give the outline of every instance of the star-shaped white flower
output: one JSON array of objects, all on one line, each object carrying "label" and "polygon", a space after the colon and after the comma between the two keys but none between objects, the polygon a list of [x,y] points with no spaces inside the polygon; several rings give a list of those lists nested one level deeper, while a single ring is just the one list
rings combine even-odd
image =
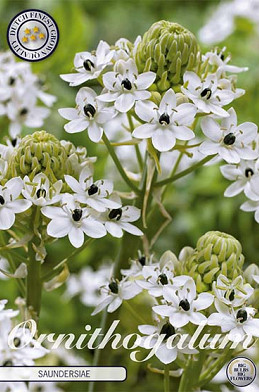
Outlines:
[{"label": "star-shaped white flower", "polygon": [[240,67],[228,64],[231,60],[231,56],[230,55],[226,55],[226,47],[223,48],[223,49],[219,51],[215,49],[206,53],[202,56],[202,59],[205,63],[207,60],[209,64],[218,68],[217,70],[217,74],[220,75],[224,72],[239,73],[244,72],[248,70],[248,67]]},{"label": "star-shaped white flower", "polygon": [[5,230],[10,229],[13,225],[15,221],[15,214],[23,212],[30,208],[32,204],[31,201],[27,200],[19,199],[21,193],[23,188],[23,183],[22,178],[16,177],[11,179],[3,186],[0,185],[0,230]]},{"label": "star-shaped white flower", "polygon": [[[251,160],[249,161],[245,160],[241,160],[239,164],[232,164],[224,165],[220,167],[221,172],[225,178],[234,182],[228,186],[224,193],[224,197],[232,197],[244,191],[245,195],[252,200],[259,200],[259,189],[257,185],[259,184],[259,160],[255,161]],[[256,195],[256,188],[258,193]]]},{"label": "star-shaped white flower", "polygon": [[212,294],[206,293],[202,293],[197,296],[195,283],[193,279],[189,278],[186,282],[181,288],[176,288],[171,286],[164,289],[163,294],[164,299],[168,302],[168,304],[155,306],[153,308],[154,312],[164,317],[169,317],[169,322],[177,328],[184,326],[190,322],[198,326],[201,322],[206,321],[206,316],[199,311],[206,309],[213,303],[214,297]]},{"label": "star-shaped white flower", "polygon": [[[167,364],[172,363],[178,357],[178,352],[184,354],[193,354],[197,353],[197,349],[192,349],[192,350],[187,347],[183,349],[179,350],[176,344],[173,348],[172,345],[168,346],[168,339],[172,337],[179,332],[175,330],[175,327],[165,320],[161,320],[157,325],[142,325],[138,326],[139,331],[143,334],[148,336],[143,336],[140,342],[139,341],[139,346],[150,350],[150,349],[154,347],[158,347],[155,351],[155,355],[162,363]],[[161,335],[165,335],[163,342],[158,346],[158,340]],[[149,338],[152,336],[152,339]]]},{"label": "star-shaped white flower", "polygon": [[120,238],[123,236],[123,230],[133,235],[140,236],[144,235],[140,229],[130,223],[136,221],[140,218],[141,211],[137,208],[133,206],[125,206],[123,207],[109,210],[107,213],[102,214],[99,219],[104,223],[106,229],[113,237]]},{"label": "star-shaped white flower", "polygon": [[184,87],[182,87],[182,91],[196,106],[201,113],[213,113],[221,117],[228,117],[229,114],[222,107],[232,102],[236,95],[229,89],[218,88],[219,83],[218,78],[216,74],[209,74],[203,82],[196,73],[190,71],[186,71],[183,77],[184,83]]},{"label": "star-shaped white flower", "polygon": [[100,141],[102,137],[103,131],[103,125],[107,122],[113,117],[114,113],[113,109],[111,108],[104,107],[104,104],[96,99],[97,95],[93,89],[86,87],[84,87],[79,90],[76,97],[77,108],[67,108],[59,109],[59,114],[70,122],[65,125],[64,128],[68,133],[74,133],[81,132],[87,129],[90,140],[96,143]]},{"label": "star-shaped white flower", "polygon": [[113,183],[108,180],[99,180],[95,182],[93,180],[93,171],[89,166],[85,166],[82,170],[79,177],[79,182],[73,177],[69,175],[65,175],[65,181],[69,186],[75,193],[75,198],[80,202],[86,204],[91,207],[97,211],[101,212],[105,212],[108,208],[112,209],[121,207],[121,203],[108,198],[112,195],[113,189]]},{"label": "star-shaped white flower", "polygon": [[74,60],[74,66],[77,73],[65,74],[60,75],[61,78],[69,83],[70,86],[77,86],[89,80],[97,79],[104,69],[110,64],[114,54],[114,52],[106,42],[101,40],[97,47],[96,52],[81,52],[76,54]]},{"label": "star-shaped white flower", "polygon": [[239,163],[241,159],[251,160],[258,157],[258,151],[253,149],[251,143],[256,139],[258,127],[255,123],[247,122],[237,125],[237,117],[234,109],[230,108],[228,111],[229,117],[223,119],[220,126],[219,123],[209,116],[202,119],[201,126],[203,133],[211,140],[207,140],[202,143],[199,149],[202,154],[207,155],[219,154],[220,157],[229,163]]},{"label": "star-shaped white flower", "polygon": [[69,240],[74,247],[78,248],[82,246],[84,242],[84,234],[92,238],[100,238],[106,235],[106,230],[103,224],[94,219],[91,213],[90,209],[81,206],[75,199],[72,194],[65,194],[62,199],[62,207],[46,206],[41,209],[42,214],[51,220],[47,227],[47,231],[48,235],[54,238],[61,238],[68,235]]},{"label": "star-shaped white flower", "polygon": [[132,58],[126,61],[120,60],[115,65],[115,71],[105,73],[103,77],[103,82],[105,89],[103,93],[97,98],[101,101],[108,102],[115,102],[115,108],[120,112],[128,112],[134,105],[136,101],[147,100],[152,94],[147,90],[155,80],[156,76],[155,72],[146,72],[139,75],[136,65]]},{"label": "star-shaped white flower", "polygon": [[218,313],[211,314],[208,318],[208,325],[221,327],[221,331],[224,333],[229,332],[228,335],[229,340],[234,341],[238,341],[246,335],[251,335],[259,338],[259,319],[254,319],[253,317],[256,311],[254,308],[249,307],[245,307],[238,309],[234,309],[221,302],[216,299],[215,304]]},{"label": "star-shaped white flower", "polygon": [[218,277],[216,282],[213,282],[213,288],[215,296],[218,300],[230,306],[235,307],[243,306],[246,302],[252,295],[254,291],[253,287],[248,283],[244,283],[242,276],[239,276],[232,281],[222,274],[218,276]]},{"label": "star-shaped white flower", "polygon": [[173,148],[176,142],[176,139],[183,140],[189,140],[195,137],[193,131],[188,127],[193,123],[197,108],[192,103],[184,103],[177,106],[176,99],[176,95],[172,89],[169,89],[164,95],[159,106],[159,107],[151,101],[137,102],[135,110],[140,119],[147,123],[139,126],[133,131],[133,136],[140,139],[151,138],[154,146],[158,151],[168,151]]},{"label": "star-shaped white flower", "polygon": [[135,282],[123,279],[122,281],[113,280],[108,284],[106,286],[102,287],[102,291],[106,293],[106,297],[99,303],[91,315],[94,315],[98,313],[108,306],[107,311],[110,313],[114,311],[119,308],[123,301],[123,300],[127,300],[131,299],[140,293],[141,289],[137,286]]},{"label": "star-shaped white flower", "polygon": [[22,191],[24,198],[31,201],[34,205],[43,206],[54,204],[60,201],[61,197],[60,193],[62,188],[62,180],[57,181],[51,186],[47,176],[43,173],[38,173],[31,182],[28,176],[24,176],[24,188]]}]

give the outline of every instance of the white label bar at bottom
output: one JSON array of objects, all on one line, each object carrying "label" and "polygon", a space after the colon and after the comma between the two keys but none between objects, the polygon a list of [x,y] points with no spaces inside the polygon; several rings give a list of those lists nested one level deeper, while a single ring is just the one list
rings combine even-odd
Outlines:
[{"label": "white label bar at bottom", "polygon": [[38,381],[46,382],[47,381],[63,382],[80,381],[122,381],[126,380],[127,374],[125,367],[105,367],[77,366],[66,366],[62,367],[48,366],[18,366],[16,367],[0,367],[0,381]]}]

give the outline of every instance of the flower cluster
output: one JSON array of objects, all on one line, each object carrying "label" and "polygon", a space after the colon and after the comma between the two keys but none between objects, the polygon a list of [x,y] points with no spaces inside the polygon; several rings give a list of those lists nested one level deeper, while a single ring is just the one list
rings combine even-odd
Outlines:
[{"label": "flower cluster", "polygon": [[[100,42],[95,52],[84,52],[76,54],[74,62],[76,73],[60,76],[74,87],[90,80],[104,88],[99,95],[91,87],[80,87],[76,97],[76,108],[66,108],[58,110],[61,116],[70,121],[64,126],[67,132],[72,133],[87,130],[89,138],[94,142],[100,142],[104,133],[109,132],[109,123],[118,117],[117,127],[129,129],[132,143],[140,143],[143,139],[151,140],[154,148],[160,152],[192,148],[192,154],[189,154],[189,164],[191,165],[193,152],[198,149],[203,155],[218,156],[230,163],[237,163],[242,159],[253,159],[259,155],[258,150],[252,143],[257,137],[257,126],[251,123],[237,124],[236,114],[233,108],[226,111],[225,107],[244,94],[244,90],[236,88],[236,74],[248,69],[230,65],[230,56],[226,54],[226,50],[214,51],[201,55],[195,38],[189,31],[174,23],[162,21],[154,24],[142,39],[138,38],[134,44],[126,40],[116,42],[114,46],[110,46],[104,41]],[[199,136],[197,125],[202,116],[201,127],[203,135],[198,144],[190,145],[189,141]],[[125,122],[125,112],[130,122],[130,130]]]},{"label": "flower cluster", "polygon": [[[94,180],[93,175],[93,158],[87,158],[85,149],[76,148],[70,143],[64,141],[60,142],[53,136],[41,130],[23,138],[16,147],[5,145],[0,145],[0,154],[3,165],[3,170],[1,174],[0,193],[0,230],[7,230],[14,227],[18,230],[21,225],[31,219],[33,228],[37,228],[38,235],[43,242],[49,241],[49,238],[61,238],[67,236],[74,247],[82,247],[85,235],[92,238],[99,238],[104,236],[108,233],[115,237],[121,237],[124,230],[136,235],[142,235],[141,231],[131,223],[140,218],[140,211],[134,206],[123,206],[120,198],[113,190],[113,183],[107,180]],[[17,222],[15,218],[16,214],[21,214]]]},{"label": "flower cluster", "polygon": [[[198,354],[197,350],[180,350],[176,347],[168,347],[167,340],[174,335],[188,333],[194,326],[207,325],[206,332],[211,331],[215,333],[214,327],[220,327],[224,339],[226,334],[230,342],[240,342],[246,335],[259,337],[259,319],[255,318],[256,310],[252,305],[254,289],[250,284],[246,282],[242,270],[238,276],[230,278],[227,275],[226,270],[217,268],[217,272],[213,267],[215,255],[212,250],[214,246],[219,248],[221,261],[234,269],[235,259],[228,253],[231,248],[233,252],[239,242],[232,237],[225,234],[216,232],[205,234],[198,242],[204,244],[203,252],[208,253],[211,248],[210,262],[202,262],[198,268],[200,273],[208,267],[208,270],[202,279],[207,283],[209,274],[212,276],[211,286],[201,292],[197,287],[195,280],[197,273],[193,275],[194,265],[189,272],[186,268],[186,260],[195,251],[190,248],[184,248],[178,258],[170,251],[166,251],[157,262],[152,258],[139,255],[138,259],[132,261],[130,269],[121,271],[122,275],[122,280],[111,279],[109,283],[101,288],[102,292],[106,294],[94,310],[93,315],[107,307],[108,312],[114,312],[123,302],[145,293],[149,293],[154,325],[145,324],[139,326],[139,331],[145,335],[140,342],[140,347],[147,348],[155,347],[159,337],[163,335],[164,339],[155,354],[160,361],[166,364],[175,361],[178,355],[187,354]],[[255,275],[253,286],[259,277]],[[153,336],[152,341],[149,335]]]},{"label": "flower cluster", "polygon": [[[50,114],[48,107],[51,107],[56,100],[56,97],[45,92],[41,81],[36,75],[32,73],[31,67],[28,62],[16,62],[14,57],[11,52],[2,52],[0,55],[0,116],[6,116],[10,122],[9,129],[9,133],[13,144],[15,144],[17,136],[20,134],[23,126],[31,128],[37,128],[42,127],[44,120]],[[38,106],[38,100],[40,100],[46,107],[42,106]]]}]

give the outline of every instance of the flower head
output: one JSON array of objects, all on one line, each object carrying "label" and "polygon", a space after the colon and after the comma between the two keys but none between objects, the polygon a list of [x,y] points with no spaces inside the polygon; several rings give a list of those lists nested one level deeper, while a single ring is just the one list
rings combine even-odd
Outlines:
[{"label": "flower head", "polygon": [[24,188],[22,191],[24,198],[31,201],[34,205],[43,206],[57,203],[61,197],[60,193],[63,185],[62,180],[58,180],[53,184],[51,186],[48,177],[43,173],[39,173],[30,181],[28,176],[24,176]]},{"label": "flower head", "polygon": [[156,76],[153,72],[146,72],[139,75],[136,65],[132,58],[126,61],[120,60],[116,63],[114,72],[107,72],[103,77],[103,83],[107,92],[104,91],[98,98],[100,100],[106,102],[115,102],[115,108],[120,112],[127,112],[133,107],[136,101],[147,100],[152,94],[147,90],[154,81]]},{"label": "flower head", "polygon": [[201,123],[202,132],[211,140],[207,140],[202,143],[199,149],[204,155],[210,155],[217,154],[228,163],[239,163],[241,159],[251,160],[258,157],[258,151],[254,150],[252,145],[250,144],[256,139],[258,127],[253,123],[247,122],[237,125],[237,117],[234,109],[230,108],[228,111],[229,117],[222,120],[221,125],[211,117],[204,118]]},{"label": "flower head", "polygon": [[169,89],[164,95],[159,106],[158,106],[151,101],[137,102],[136,107],[136,114],[146,123],[134,129],[133,136],[137,138],[151,138],[154,146],[158,151],[168,151],[173,148],[176,142],[176,139],[183,140],[189,140],[195,137],[194,133],[189,127],[193,122],[197,109],[192,103],[183,103],[177,106],[176,95],[172,89]]},{"label": "flower head", "polygon": [[78,91],[76,98],[76,108],[70,108],[58,109],[61,116],[70,121],[64,128],[69,133],[81,132],[87,129],[89,137],[93,142],[99,142],[102,137],[103,131],[103,125],[113,117],[114,111],[110,108],[104,107],[104,104],[96,99],[97,95],[93,89],[87,87],[83,87]]},{"label": "flower head", "polygon": [[106,229],[112,236],[119,238],[123,237],[123,230],[133,235],[142,236],[143,232],[138,228],[131,223],[138,220],[140,216],[140,210],[133,206],[124,206],[120,208],[111,209],[107,212],[102,214],[99,220],[103,221]]},{"label": "flower head", "polygon": [[110,50],[110,46],[104,41],[100,41],[97,48],[95,52],[81,52],[76,54],[74,60],[74,66],[77,73],[59,75],[65,81],[69,82],[70,86],[77,86],[89,80],[97,79],[99,76],[106,67],[111,64],[111,62],[114,52]]}]

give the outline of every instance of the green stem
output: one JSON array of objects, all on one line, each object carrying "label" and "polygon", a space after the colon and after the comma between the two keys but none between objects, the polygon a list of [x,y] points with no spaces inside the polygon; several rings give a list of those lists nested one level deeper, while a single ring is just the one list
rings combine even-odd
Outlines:
[{"label": "green stem", "polygon": [[27,287],[27,294],[26,298],[27,308],[31,316],[37,323],[39,316],[41,304],[41,294],[42,290],[41,275],[40,277],[41,271],[41,262],[36,259],[34,250],[32,244],[33,239],[28,245],[28,264]]},{"label": "green stem", "polygon": [[213,364],[204,371],[201,375],[199,381],[198,386],[202,386],[205,385],[213,379],[222,368],[227,361],[227,360],[231,358],[232,354],[228,347],[226,348],[223,354],[217,360],[213,362]]},{"label": "green stem", "polygon": [[205,164],[215,157],[215,155],[211,155],[206,157],[192,166],[181,172],[175,175],[173,175],[166,179],[158,182],[153,186],[157,187],[160,187],[166,185],[175,181],[180,178],[184,177]]},{"label": "green stem", "polygon": [[[142,171],[143,167],[143,161],[138,144],[136,144],[135,147],[136,156],[138,161],[139,166]],[[131,114],[129,113],[127,113],[127,116],[131,132],[135,131],[134,130],[134,125]]]},{"label": "green stem", "polygon": [[169,365],[165,365],[164,372],[164,392],[170,392],[170,382],[169,369]]},{"label": "green stem", "polygon": [[109,141],[109,140],[105,134],[104,132],[102,137],[103,141],[106,146],[108,151],[116,166],[121,176],[128,186],[137,194],[141,193],[140,192],[140,191],[131,181],[128,177],[123,168],[112,146]]}]

